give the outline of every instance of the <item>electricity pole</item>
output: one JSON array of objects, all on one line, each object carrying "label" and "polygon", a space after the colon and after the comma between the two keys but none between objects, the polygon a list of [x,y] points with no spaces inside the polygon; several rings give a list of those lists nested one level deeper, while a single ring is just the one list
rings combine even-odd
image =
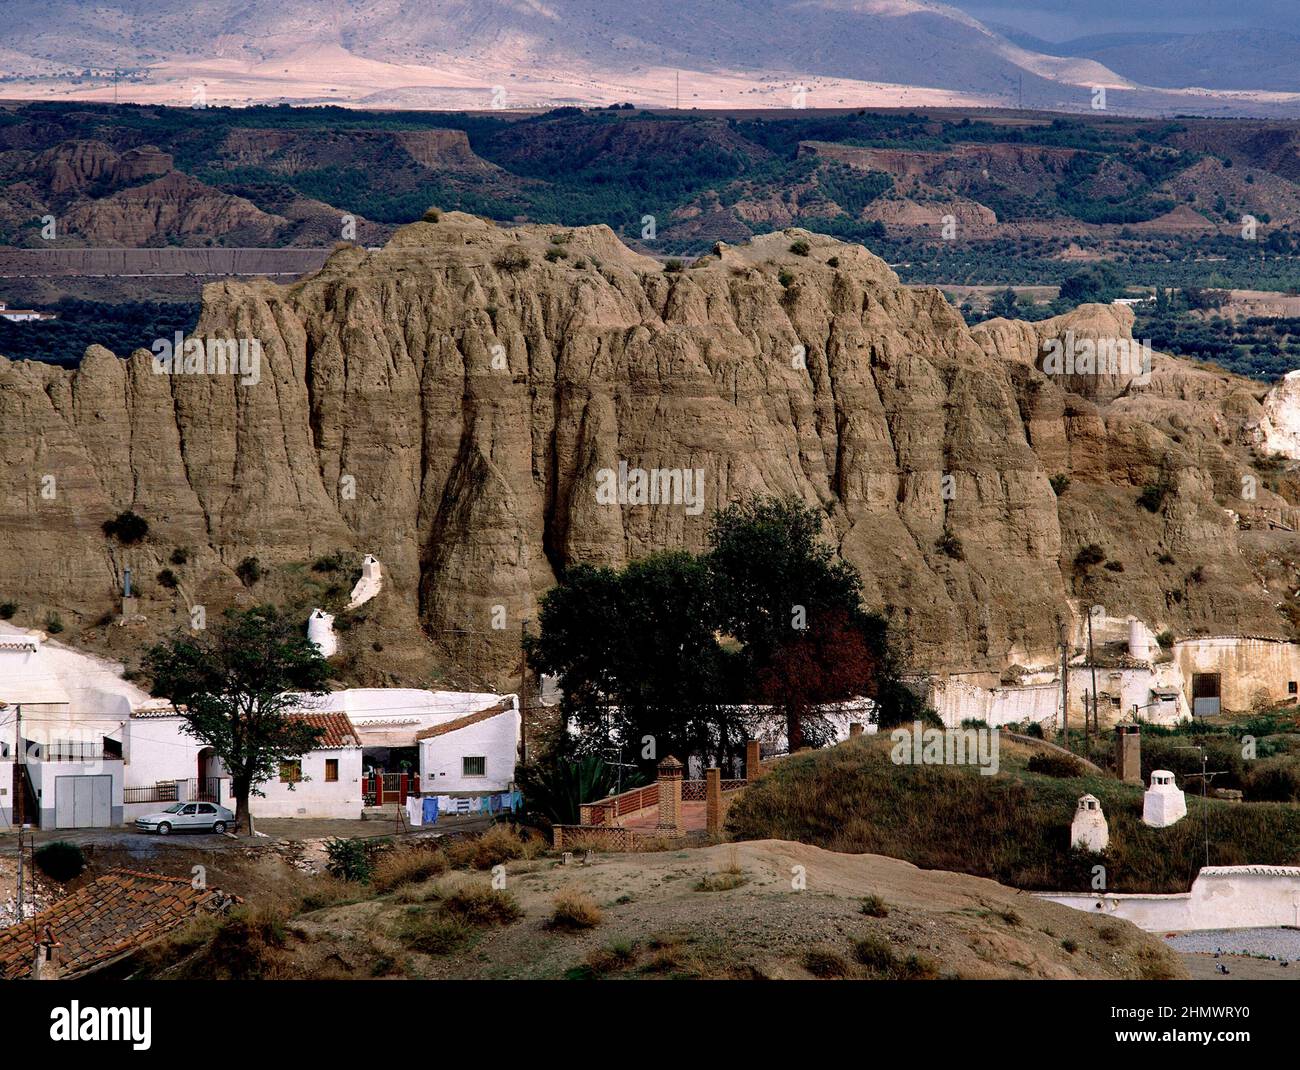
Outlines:
[{"label": "electricity pole", "polygon": [[1066,625],[1063,619],[1058,618],[1058,632],[1061,649],[1061,678],[1062,730],[1065,748],[1069,750],[1068,721],[1068,680],[1069,644],[1067,636]]}]

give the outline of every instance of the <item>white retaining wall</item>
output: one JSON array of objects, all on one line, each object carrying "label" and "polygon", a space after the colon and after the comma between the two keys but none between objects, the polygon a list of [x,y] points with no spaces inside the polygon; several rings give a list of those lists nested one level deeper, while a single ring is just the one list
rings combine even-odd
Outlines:
[{"label": "white retaining wall", "polygon": [[1300,927],[1300,867],[1260,866],[1205,867],[1201,869],[1189,892],[1173,894],[1073,893],[1035,893],[1042,898],[1097,915],[1115,916],[1130,921],[1148,932],[1174,932],[1194,930],[1294,926]]}]

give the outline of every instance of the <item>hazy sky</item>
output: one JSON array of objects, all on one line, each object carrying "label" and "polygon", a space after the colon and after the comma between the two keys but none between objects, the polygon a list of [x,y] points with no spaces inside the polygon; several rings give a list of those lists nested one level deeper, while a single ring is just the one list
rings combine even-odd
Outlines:
[{"label": "hazy sky", "polygon": [[1212,30],[1249,28],[1300,33],[1300,3],[1295,0],[945,0],[949,4],[987,22],[999,23],[1053,42],[1100,33],[1143,31],[1200,32]]}]

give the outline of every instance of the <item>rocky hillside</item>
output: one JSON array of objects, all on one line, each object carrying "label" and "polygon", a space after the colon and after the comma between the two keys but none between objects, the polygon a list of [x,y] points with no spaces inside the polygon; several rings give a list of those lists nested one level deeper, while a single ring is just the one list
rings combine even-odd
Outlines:
[{"label": "rocky hillside", "polygon": [[[918,668],[991,669],[1049,659],[1070,598],[1140,615],[1158,630],[1285,634],[1300,551],[1291,532],[1265,529],[1265,514],[1294,528],[1293,487],[1279,463],[1254,458],[1263,391],[1258,384],[1157,355],[1151,375],[1053,376],[1040,371],[1044,341],[1127,336],[1132,314],[1118,307],[1084,306],[1069,316],[1032,324],[994,320],[971,331],[938,291],[908,289],[868,250],[798,230],[767,234],[674,271],[626,249],[607,228],[501,227],[464,214],[435,215],[399,230],[384,249],[340,248],[319,274],[284,288],[264,281],[209,285],[197,336],[257,339],[263,353],[256,384],[242,385],[230,374],[156,374],[148,351],[123,359],[93,346],[76,372],[25,362],[0,365],[0,540],[0,596],[20,605],[17,621],[40,624],[52,610],[91,640],[122,631],[101,624],[125,564],[144,585],[144,632],[171,626],[196,601],[213,609],[260,593],[236,580],[234,567],[253,555],[275,576],[338,548],[375,553],[385,566],[384,639],[352,653],[363,666],[426,647],[473,679],[507,683],[518,666],[518,632],[561,567],[579,561],[616,564],[663,547],[701,547],[712,509],[750,493],[795,494],[826,509],[826,534],[863,573],[867,601],[886,610],[909,641]],[[600,504],[600,470],[702,469],[703,507]],[[144,544],[121,548],[100,531],[103,520],[131,508],[152,525]],[[177,546],[189,549],[176,590],[152,581]],[[1094,543],[1106,562],[1076,557]]]}]

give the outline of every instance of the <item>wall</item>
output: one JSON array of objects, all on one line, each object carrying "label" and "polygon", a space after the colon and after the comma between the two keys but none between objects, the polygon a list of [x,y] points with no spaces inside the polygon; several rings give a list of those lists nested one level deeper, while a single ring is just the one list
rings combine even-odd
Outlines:
[{"label": "wall", "polygon": [[[97,776],[108,775],[112,777],[110,825],[119,825],[123,823],[123,798],[124,776],[123,763],[115,758],[86,761],[28,762],[26,771],[33,788],[40,811],[40,826],[44,829],[56,829],[56,780],[61,777],[74,776]],[[12,777],[11,769],[6,768]]]},{"label": "wall", "polygon": [[[508,710],[498,715],[449,733],[420,741],[420,761],[421,789],[424,794],[442,794],[452,792],[494,792],[506,789],[513,782],[518,751],[520,724],[519,710]],[[466,756],[484,756],[486,760],[486,775],[479,777],[463,776],[461,759]]]},{"label": "wall", "polygon": [[1288,681],[1300,682],[1300,645],[1281,640],[1233,637],[1203,637],[1176,641],[1173,650],[1174,660],[1181,671],[1184,696],[1191,703],[1192,673],[1216,672],[1221,674],[1221,699],[1223,709],[1238,712],[1250,710],[1258,695],[1266,694],[1270,701],[1285,702],[1288,698]]},{"label": "wall", "polygon": [[963,720],[972,719],[984,721],[989,727],[997,727],[1007,723],[1027,721],[1055,723],[1059,717],[1060,685],[1055,683],[1033,685],[1025,687],[980,687],[958,678],[933,680],[927,698],[947,727],[960,727]]},{"label": "wall", "polygon": [[1164,932],[1282,926],[1300,926],[1300,867],[1251,866],[1203,867],[1188,893],[1160,895],[1127,894],[1037,893],[1040,897],[1096,915],[1112,915],[1130,921],[1149,932]]},{"label": "wall", "polygon": [[[315,750],[301,758],[303,776],[311,778],[293,785],[293,791],[274,774],[271,780],[259,786],[266,798],[254,796],[249,803],[254,818],[279,818],[360,819],[363,804],[361,783],[362,752],[360,747]],[[325,781],[325,759],[337,759],[339,763],[339,779],[335,782]]]},{"label": "wall", "polygon": [[127,787],[149,787],[160,781],[186,780],[198,777],[198,754],[203,746],[198,740],[182,731],[183,719],[178,717],[133,717],[128,721],[123,734],[123,754]]}]

